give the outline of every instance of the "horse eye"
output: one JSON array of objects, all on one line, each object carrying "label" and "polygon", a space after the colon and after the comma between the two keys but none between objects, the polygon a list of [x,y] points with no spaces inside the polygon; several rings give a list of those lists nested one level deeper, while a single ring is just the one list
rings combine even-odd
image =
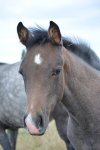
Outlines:
[{"label": "horse eye", "polygon": [[56,76],[60,74],[61,70],[59,67],[58,69],[56,69],[52,72],[52,76]]}]

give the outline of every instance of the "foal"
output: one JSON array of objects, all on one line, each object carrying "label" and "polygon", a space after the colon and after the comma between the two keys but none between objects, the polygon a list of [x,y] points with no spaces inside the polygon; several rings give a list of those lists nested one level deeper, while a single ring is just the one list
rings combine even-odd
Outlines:
[{"label": "foal", "polygon": [[51,21],[50,26],[47,33],[45,37],[42,35],[42,40],[38,39],[34,39],[31,32],[25,27],[24,27],[22,23],[19,23],[17,29],[20,40],[27,48],[27,53],[20,67],[20,72],[22,75],[24,80],[27,97],[28,103],[28,114],[25,120],[26,125],[30,133],[36,135],[40,135],[44,134],[49,122],[50,113],[54,108],[57,103],[62,102],[65,106],[68,111],[69,116],[68,123],[68,136],[71,142],[76,150],[100,150],[100,116],[99,118],[100,112],[100,73],[96,70],[91,67],[75,55],[67,50],[63,45],[60,29],[59,29],[58,25]]}]

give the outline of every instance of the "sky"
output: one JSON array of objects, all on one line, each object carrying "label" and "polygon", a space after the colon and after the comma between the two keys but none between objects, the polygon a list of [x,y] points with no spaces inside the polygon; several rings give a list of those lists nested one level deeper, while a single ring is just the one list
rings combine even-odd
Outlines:
[{"label": "sky", "polygon": [[89,45],[96,53],[100,58],[100,4],[100,0],[48,0],[50,1],[44,0],[15,0],[0,0],[0,53],[0,62],[13,63],[20,61],[21,55],[22,50],[26,48],[19,42],[19,41],[16,30],[17,24],[21,21],[27,27],[36,27],[37,24],[42,27],[46,29],[48,29],[49,25],[49,21],[51,21],[51,20],[55,22],[59,25],[61,32],[63,36],[70,37],[73,39],[80,39]]}]

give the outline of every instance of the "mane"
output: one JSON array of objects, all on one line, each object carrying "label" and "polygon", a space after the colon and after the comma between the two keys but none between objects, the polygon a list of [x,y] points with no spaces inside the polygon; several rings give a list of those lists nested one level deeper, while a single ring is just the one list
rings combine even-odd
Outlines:
[{"label": "mane", "polygon": [[29,37],[28,41],[26,46],[30,48],[34,45],[40,44],[44,44],[48,42],[49,42],[48,34],[46,30],[40,27],[36,28],[29,28],[29,32],[30,31],[32,36]]},{"label": "mane", "polygon": [[[63,42],[63,46],[70,51],[84,60],[90,65],[95,68],[99,70],[100,70],[100,60],[99,58],[91,48],[85,43],[79,39],[78,42],[72,42],[74,41],[66,37],[62,37]],[[33,45],[40,44],[44,44],[50,41],[48,37],[48,32],[44,29],[40,27],[36,28],[31,28],[29,29],[32,34],[32,35],[29,39],[27,45],[27,47],[32,47]]]}]

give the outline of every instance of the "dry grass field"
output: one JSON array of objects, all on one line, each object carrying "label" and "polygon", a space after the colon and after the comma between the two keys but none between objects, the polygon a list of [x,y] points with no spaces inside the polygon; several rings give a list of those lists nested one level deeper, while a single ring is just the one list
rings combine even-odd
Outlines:
[{"label": "dry grass field", "polygon": [[[53,121],[50,123],[45,135],[41,136],[33,136],[29,135],[29,134],[25,129],[21,129],[20,128],[18,137],[17,142],[17,146],[16,150],[66,150],[65,144],[64,143],[60,138],[57,132],[54,121]],[[0,148],[0,150],[2,150],[2,148]]]}]

